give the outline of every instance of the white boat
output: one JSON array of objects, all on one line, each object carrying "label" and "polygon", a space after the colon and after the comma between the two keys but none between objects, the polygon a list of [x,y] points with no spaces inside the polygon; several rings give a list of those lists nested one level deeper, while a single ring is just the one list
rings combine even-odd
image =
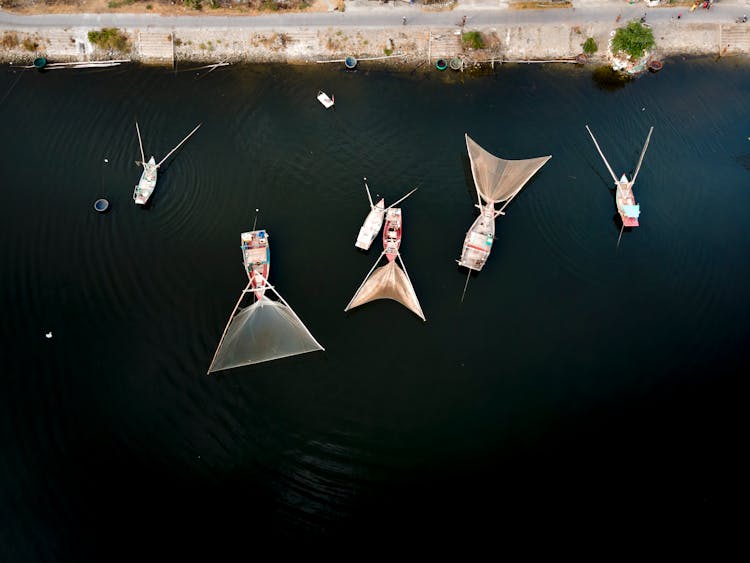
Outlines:
[{"label": "white boat", "polygon": [[328,109],[334,105],[334,99],[333,95],[330,97],[322,91],[318,91],[317,98],[324,107]]},{"label": "white boat", "polygon": [[153,156],[144,164],[144,168],[139,183],[136,185],[133,197],[136,204],[139,205],[145,205],[156,187],[158,167]]},{"label": "white boat", "polygon": [[138,185],[136,185],[133,196],[134,202],[138,205],[145,205],[148,201],[155,189],[158,174],[157,173],[160,166],[184,143],[203,125],[199,124],[159,162],[157,164],[153,155],[146,161],[138,124],[136,121],[136,127],[140,150],[142,159],[140,163],[144,168]]},{"label": "white boat", "polygon": [[368,250],[381,229],[383,224],[386,212],[401,202],[415,192],[418,188],[412,190],[393,204],[386,208],[383,197],[375,205],[373,203],[367,182],[365,177],[365,186],[369,204],[370,204],[370,210],[358,234],[355,246],[363,250]]}]

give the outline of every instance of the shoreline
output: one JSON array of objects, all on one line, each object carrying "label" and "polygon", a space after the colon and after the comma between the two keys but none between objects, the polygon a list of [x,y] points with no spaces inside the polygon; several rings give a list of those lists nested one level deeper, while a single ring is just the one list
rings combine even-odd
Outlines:
[{"label": "shoreline", "polygon": [[[0,61],[8,63],[31,63],[35,57],[43,56],[56,61],[79,61],[127,58],[145,64],[174,65],[178,62],[214,63],[219,62],[314,64],[321,60],[334,60],[352,56],[358,59],[402,55],[400,59],[385,59],[372,62],[391,67],[411,69],[439,59],[462,58],[466,65],[494,60],[550,60],[574,58],[582,52],[582,44],[590,36],[597,42],[598,51],[590,60],[603,63],[608,61],[607,44],[614,30],[643,12],[644,6],[612,5],[536,11],[536,15],[500,9],[479,12],[459,9],[438,13],[396,8],[351,8],[345,12],[226,17],[209,16],[210,23],[195,15],[164,18],[139,14],[112,14],[104,21],[100,14],[83,14],[70,18],[47,16],[45,25],[25,25],[39,22],[39,16],[19,16],[0,11]],[[750,54],[750,24],[733,24],[731,8],[744,9],[744,3],[725,7],[726,16],[716,17],[675,18],[683,7],[653,9],[654,21],[649,20],[656,42],[654,57],[705,55],[721,56]],[[116,26],[128,38],[129,52],[102,51],[90,43],[87,33],[120,21],[129,25]],[[485,49],[470,49],[461,40],[462,31],[478,31],[484,39]],[[87,21],[86,25],[60,25],[54,21]],[[455,23],[464,13],[471,15],[465,27]],[[403,18],[410,17],[408,25],[393,25]]]}]

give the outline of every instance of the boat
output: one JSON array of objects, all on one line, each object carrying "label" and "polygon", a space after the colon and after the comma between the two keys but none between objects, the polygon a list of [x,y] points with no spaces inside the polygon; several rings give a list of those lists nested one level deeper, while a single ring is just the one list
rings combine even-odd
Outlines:
[{"label": "boat", "polygon": [[402,231],[401,208],[391,208],[387,210],[385,220],[385,227],[383,231],[383,239],[384,253],[389,262],[393,261],[398,256],[401,243]]},{"label": "boat", "polygon": [[[418,316],[424,321],[426,320],[420,304],[399,252],[403,230],[401,208],[389,208],[386,213],[383,237],[383,251],[380,255],[351,300],[344,310],[348,311],[359,306],[378,299],[390,299],[399,302]],[[386,265],[377,267],[384,255],[387,259]]]},{"label": "boat", "polygon": [[369,204],[370,204],[370,210],[358,234],[355,246],[363,250],[369,250],[372,243],[380,231],[385,217],[386,211],[397,205],[415,192],[419,188],[415,188],[386,209],[383,197],[375,204],[373,204],[366,177],[365,180],[365,186]]},{"label": "boat", "polygon": [[[248,281],[231,313],[209,367],[208,374],[219,371],[278,359],[324,349],[276,289],[268,280],[270,269],[270,255],[269,234],[263,229],[241,233],[243,262]],[[248,293],[254,295],[250,306],[242,307]]]},{"label": "boat", "polygon": [[330,97],[322,91],[318,91],[317,98],[324,107],[328,109],[334,105],[334,99],[333,95]]},{"label": "boat", "polygon": [[157,182],[158,170],[163,163],[183,144],[201,127],[200,123],[157,164],[153,155],[146,162],[138,123],[136,122],[137,135],[141,154],[141,160],[138,164],[143,165],[144,169],[138,184],[135,187],[133,196],[134,202],[138,205],[145,205],[149,200],[155,188]]},{"label": "boat", "polygon": [[644,145],[635,171],[631,180],[624,174],[618,179],[611,168],[590,128],[586,124],[586,128],[589,133],[615,184],[616,189],[615,198],[618,213],[621,217],[622,225],[620,231],[620,237],[618,237],[618,246],[624,227],[639,227],[640,206],[635,200],[633,192],[633,187],[643,161],[653,130],[651,126]]},{"label": "boat", "polygon": [[243,260],[248,278],[253,288],[256,299],[260,300],[263,296],[265,292],[266,284],[270,271],[270,250],[269,237],[264,229],[241,233],[241,247],[243,256]]},{"label": "boat", "polygon": [[139,205],[144,205],[147,203],[155,188],[157,180],[157,172],[158,168],[153,155],[149,160],[143,164],[143,171],[138,184],[136,185],[133,197],[136,204]]},{"label": "boat", "polygon": [[[469,275],[472,271],[481,271],[491,252],[495,230],[495,219],[500,215],[504,215],[505,208],[521,190],[532,176],[550,159],[552,155],[520,160],[507,160],[494,156],[465,134],[465,138],[470,161],[472,174],[478,198],[477,206],[480,213],[465,236],[461,257],[457,261],[460,266],[469,268]],[[495,210],[495,204],[504,203],[499,210]]]}]

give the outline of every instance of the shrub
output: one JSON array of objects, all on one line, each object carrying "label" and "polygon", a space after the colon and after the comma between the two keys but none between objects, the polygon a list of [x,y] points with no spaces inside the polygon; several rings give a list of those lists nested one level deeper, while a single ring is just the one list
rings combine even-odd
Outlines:
[{"label": "shrub", "polygon": [[613,52],[624,52],[634,59],[640,58],[646,50],[654,46],[655,42],[651,28],[645,27],[637,21],[633,21],[623,28],[619,28],[616,32],[612,40],[612,46]]},{"label": "shrub", "polygon": [[384,53],[386,56],[390,56],[392,53],[393,52],[392,49],[388,48],[384,48]]},{"label": "shrub", "polygon": [[1,44],[4,48],[11,49],[16,47],[19,45],[19,41],[18,37],[15,33],[11,32],[6,32],[3,36]]},{"label": "shrub", "polygon": [[202,0],[183,0],[184,5],[185,5],[199,11],[202,10]]},{"label": "shrub", "polygon": [[462,43],[467,46],[473,49],[482,49],[484,46],[484,41],[479,31],[470,31],[462,34]]},{"label": "shrub", "polygon": [[23,48],[27,51],[32,52],[36,51],[38,47],[38,43],[30,38],[27,38],[23,40],[22,44]]},{"label": "shrub", "polygon": [[597,53],[598,47],[595,41],[591,36],[583,43],[583,50],[585,54],[590,55]]},{"label": "shrub", "polygon": [[91,43],[104,50],[111,50],[125,52],[129,50],[128,37],[117,28],[104,28],[99,31],[90,31],[88,34],[88,38]]}]

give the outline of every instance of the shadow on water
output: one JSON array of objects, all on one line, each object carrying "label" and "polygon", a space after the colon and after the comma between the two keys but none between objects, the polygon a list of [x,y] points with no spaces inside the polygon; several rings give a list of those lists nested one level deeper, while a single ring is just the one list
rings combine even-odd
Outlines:
[{"label": "shadow on water", "polygon": [[627,84],[632,81],[632,78],[625,74],[614,70],[610,67],[606,65],[602,65],[593,70],[592,79],[599,89],[606,91],[615,91],[622,88]]}]

